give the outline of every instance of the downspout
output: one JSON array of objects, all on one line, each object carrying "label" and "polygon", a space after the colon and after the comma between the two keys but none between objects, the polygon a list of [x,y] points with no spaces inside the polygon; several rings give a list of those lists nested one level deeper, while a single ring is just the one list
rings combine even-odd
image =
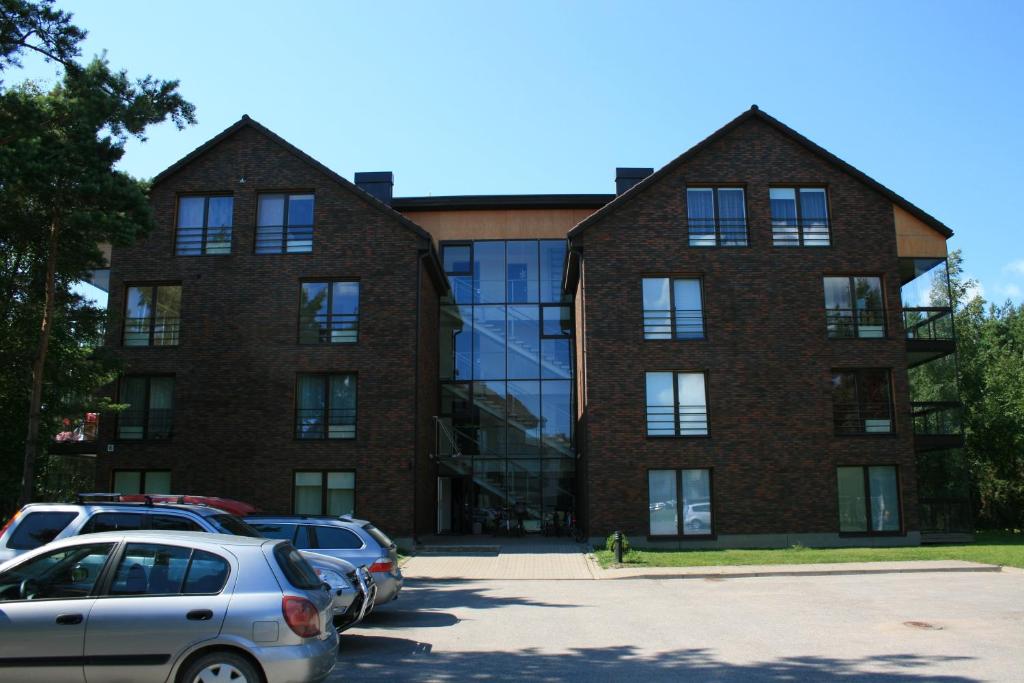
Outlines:
[{"label": "downspout", "polygon": [[417,255],[416,284],[416,305],[414,359],[414,444],[412,464],[412,480],[413,484],[412,499],[412,539],[414,546],[418,544],[417,525],[418,483],[417,478],[419,439],[419,350],[421,342],[421,334],[422,266],[424,252],[420,250]]}]

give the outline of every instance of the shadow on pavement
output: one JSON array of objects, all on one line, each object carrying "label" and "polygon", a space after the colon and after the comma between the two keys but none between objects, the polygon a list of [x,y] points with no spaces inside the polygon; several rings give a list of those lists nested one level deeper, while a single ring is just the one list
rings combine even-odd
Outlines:
[{"label": "shadow on pavement", "polygon": [[451,626],[458,623],[459,619],[451,613],[443,612],[416,610],[410,610],[402,611],[393,609],[382,611],[373,611],[359,626],[366,628],[380,628],[384,629],[403,628],[420,628],[443,627]]},{"label": "shadow on pavement", "polygon": [[[549,603],[519,596],[497,595],[483,587],[465,579],[407,579],[401,598],[397,601],[388,604],[384,611],[372,613],[366,623],[372,626],[371,620],[378,615],[393,613],[403,609],[404,604],[410,610],[442,610],[463,607],[474,609],[492,609],[510,606],[528,606],[558,608],[571,608],[577,605],[561,603]],[[415,608],[407,603],[414,602]]]}]

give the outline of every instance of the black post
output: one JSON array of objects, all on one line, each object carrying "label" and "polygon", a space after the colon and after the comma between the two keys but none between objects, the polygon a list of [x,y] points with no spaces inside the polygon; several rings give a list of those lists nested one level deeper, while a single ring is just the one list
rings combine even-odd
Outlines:
[{"label": "black post", "polygon": [[616,563],[621,564],[623,561],[623,544],[622,539],[623,535],[621,531],[615,531],[613,543]]}]

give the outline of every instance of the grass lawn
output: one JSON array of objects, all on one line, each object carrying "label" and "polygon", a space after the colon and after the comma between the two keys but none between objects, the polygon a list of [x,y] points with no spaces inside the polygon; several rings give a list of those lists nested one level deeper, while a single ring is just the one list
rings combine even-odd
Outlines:
[{"label": "grass lawn", "polygon": [[[672,567],[695,566],[797,564],[913,560],[962,560],[1024,568],[1024,536],[1021,532],[990,531],[978,532],[975,543],[959,545],[935,545],[893,548],[841,548],[819,549],[799,547],[764,550],[759,549],[695,550],[631,550],[624,558],[624,566]],[[614,566],[614,553],[601,549],[594,552],[602,567]]]}]

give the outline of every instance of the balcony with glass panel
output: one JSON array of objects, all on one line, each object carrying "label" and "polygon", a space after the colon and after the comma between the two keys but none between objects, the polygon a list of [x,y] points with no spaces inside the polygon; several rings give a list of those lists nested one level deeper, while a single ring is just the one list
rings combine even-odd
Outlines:
[{"label": "balcony with glass panel", "polygon": [[909,366],[914,367],[955,353],[956,345],[946,259],[904,258],[900,262],[902,284],[903,316]]}]

